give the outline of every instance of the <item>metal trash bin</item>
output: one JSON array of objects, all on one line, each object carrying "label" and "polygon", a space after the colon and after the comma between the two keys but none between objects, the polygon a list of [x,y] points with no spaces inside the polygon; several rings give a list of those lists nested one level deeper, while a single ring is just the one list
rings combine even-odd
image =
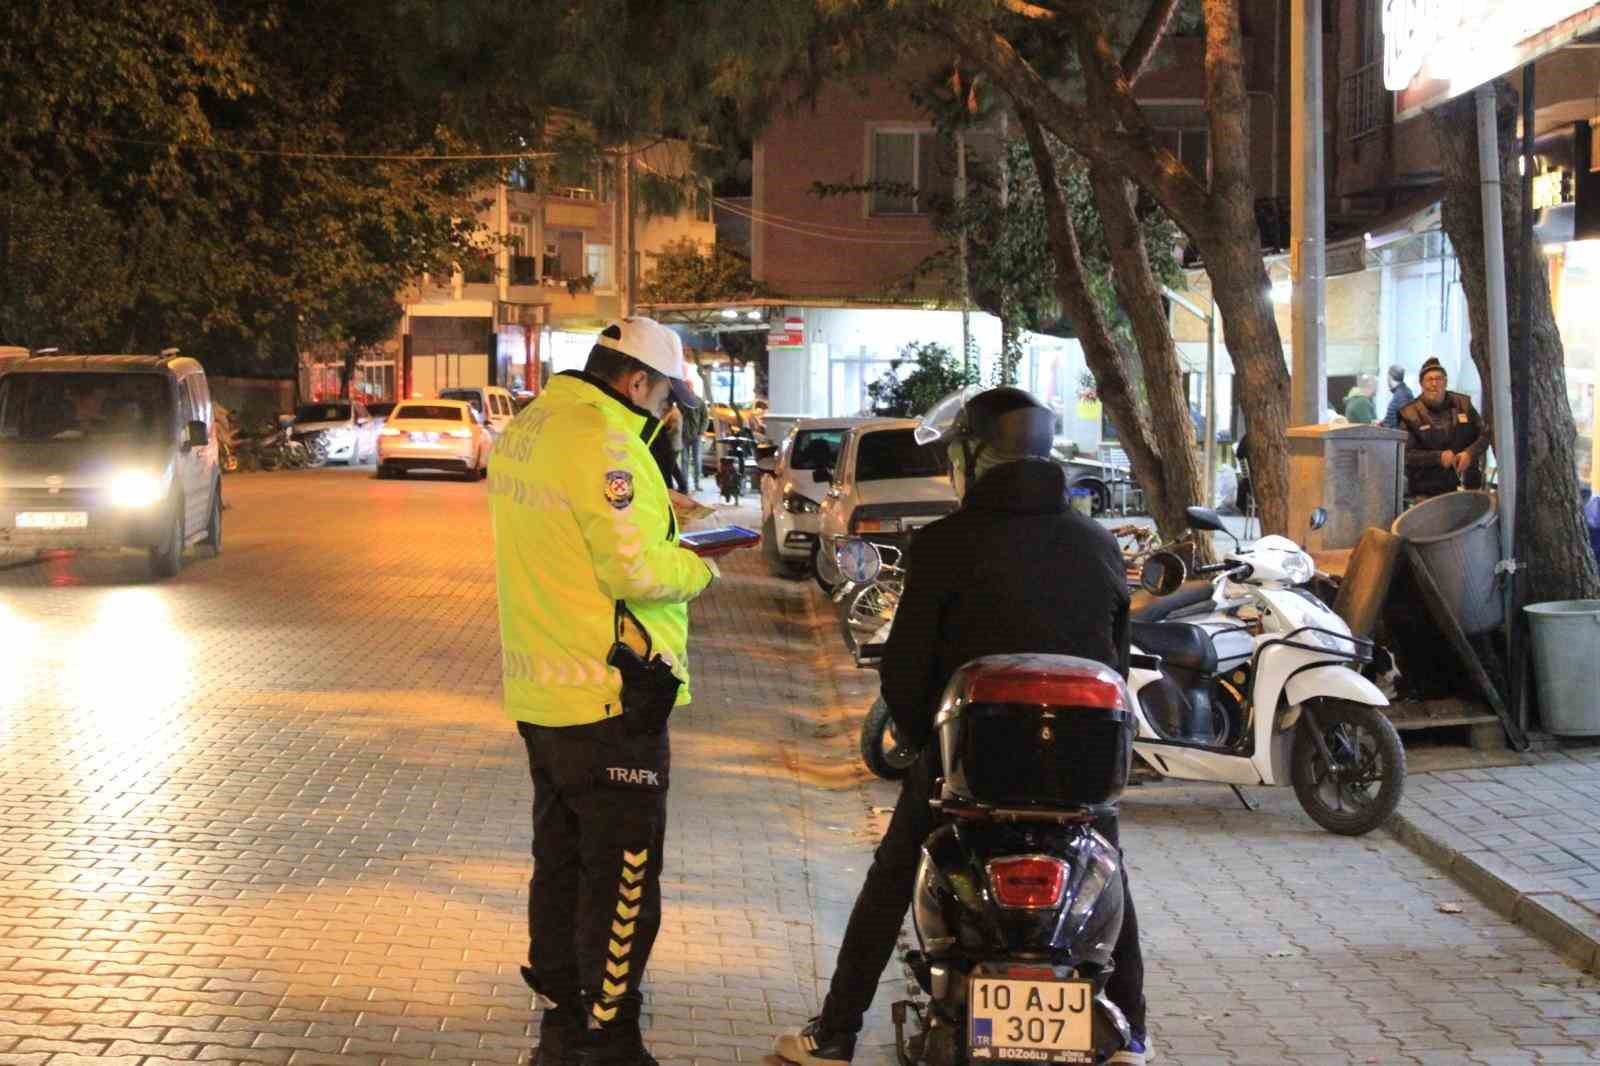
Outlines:
[{"label": "metal trash bin", "polygon": [[1455,491],[1427,499],[1404,512],[1393,523],[1391,531],[1415,545],[1453,616],[1469,636],[1491,631],[1503,623],[1504,613],[1501,592],[1495,571],[1500,557],[1497,504],[1494,494],[1482,491]]},{"label": "metal trash bin", "polygon": [[1525,606],[1531,629],[1540,709],[1545,729],[1554,735],[1570,737],[1600,736],[1600,618],[1600,600],[1551,601]]}]

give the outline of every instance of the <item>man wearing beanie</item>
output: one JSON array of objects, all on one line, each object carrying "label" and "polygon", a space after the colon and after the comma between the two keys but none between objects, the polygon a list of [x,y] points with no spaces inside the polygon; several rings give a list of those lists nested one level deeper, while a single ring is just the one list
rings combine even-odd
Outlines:
[{"label": "man wearing beanie", "polygon": [[1423,395],[1400,410],[1400,423],[1410,437],[1406,454],[1407,495],[1416,498],[1425,498],[1452,491],[1459,487],[1474,489],[1483,487],[1482,458],[1490,440],[1484,420],[1467,396],[1447,390],[1448,375],[1436,357],[1429,357],[1418,373]]}]

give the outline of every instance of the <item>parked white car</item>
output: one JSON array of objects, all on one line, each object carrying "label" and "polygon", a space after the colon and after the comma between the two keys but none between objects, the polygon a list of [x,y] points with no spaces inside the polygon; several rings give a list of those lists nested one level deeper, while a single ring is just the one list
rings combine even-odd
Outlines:
[{"label": "parked white car", "polygon": [[439,398],[466,401],[481,416],[492,435],[498,437],[509,424],[516,414],[515,399],[507,389],[497,386],[458,386],[440,390]]},{"label": "parked white car", "polygon": [[817,475],[829,476],[837,468],[842,445],[850,429],[863,423],[862,418],[798,419],[784,438],[774,459],[762,461],[761,499],[763,540],[769,564],[778,572],[795,572],[810,569],[817,548],[821,505],[830,485]]},{"label": "parked white car", "polygon": [[468,479],[485,478],[492,441],[489,432],[469,403],[460,400],[431,399],[406,401],[397,404],[378,437],[378,478],[402,476],[407,471],[423,469],[456,472]]},{"label": "parked white car", "polygon": [[840,540],[853,536],[902,549],[916,530],[958,509],[959,503],[949,473],[948,457],[942,447],[917,445],[913,434],[918,422],[912,419],[875,419],[861,423],[847,433],[819,513],[819,546],[816,557],[816,578],[824,588],[831,589],[840,582],[835,553]]},{"label": "parked white car", "polygon": [[298,406],[294,414],[292,433],[299,436],[321,431],[325,436],[328,460],[356,465],[373,461],[376,455],[379,426],[362,403],[345,400],[334,400]]}]

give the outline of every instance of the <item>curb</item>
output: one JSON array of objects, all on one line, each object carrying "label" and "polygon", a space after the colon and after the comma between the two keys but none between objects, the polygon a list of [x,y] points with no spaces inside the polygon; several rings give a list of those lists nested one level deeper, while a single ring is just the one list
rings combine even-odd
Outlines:
[{"label": "curb", "polygon": [[1495,869],[1494,852],[1463,852],[1438,835],[1431,834],[1406,815],[1396,811],[1386,829],[1398,841],[1449,876],[1500,915],[1547,942],[1562,955],[1590,972],[1600,973],[1600,916],[1557,892],[1528,891],[1516,884],[1514,873]]}]

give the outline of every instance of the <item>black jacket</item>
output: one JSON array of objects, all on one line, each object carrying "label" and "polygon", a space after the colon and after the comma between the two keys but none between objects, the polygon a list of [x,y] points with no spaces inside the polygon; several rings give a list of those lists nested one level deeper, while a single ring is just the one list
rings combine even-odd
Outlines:
[{"label": "black jacket", "polygon": [[883,695],[903,741],[918,746],[926,745],[945,685],[960,666],[983,655],[1032,652],[1081,656],[1127,671],[1129,595],[1123,558],[1115,538],[1095,521],[1068,509],[1065,472],[1048,460],[1023,460],[994,468],[971,487],[960,510],[919,531],[906,552],[906,582],[880,668]]},{"label": "black jacket", "polygon": [[[1400,411],[1401,426],[1409,435],[1405,456],[1408,496],[1429,497],[1453,491],[1460,484],[1471,490],[1482,487],[1482,457],[1490,443],[1488,427],[1467,396],[1447,391],[1445,405],[1436,412],[1422,399],[1413,401]],[[1440,466],[1441,453],[1446,451],[1470,453],[1473,463],[1459,479],[1455,471]]]}]

